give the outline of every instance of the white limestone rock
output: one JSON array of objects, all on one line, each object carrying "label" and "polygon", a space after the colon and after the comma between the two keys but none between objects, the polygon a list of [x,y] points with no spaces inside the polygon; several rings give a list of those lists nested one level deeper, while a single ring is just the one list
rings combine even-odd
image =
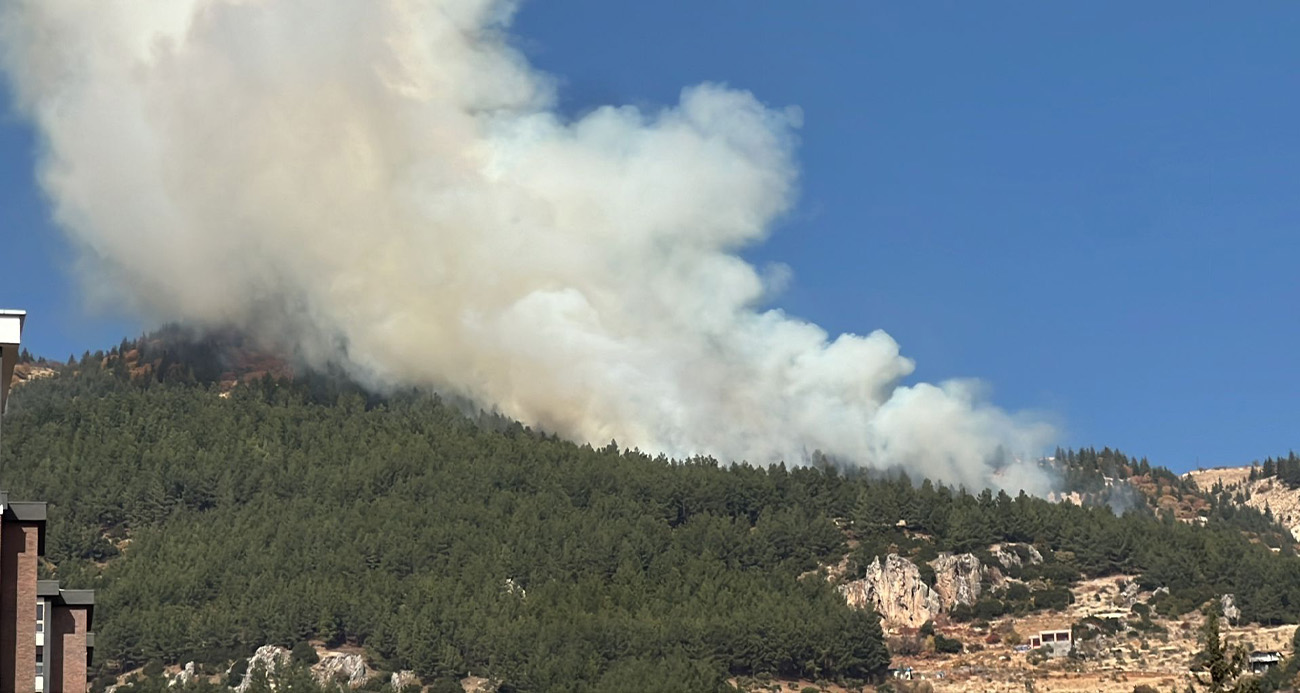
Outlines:
[{"label": "white limestone rock", "polygon": [[942,604],[939,595],[924,582],[917,567],[911,561],[896,554],[888,554],[883,563],[878,556],[867,569],[864,578],[839,585],[838,590],[850,606],[861,609],[874,608],[886,623],[893,626],[918,627],[940,613]]}]

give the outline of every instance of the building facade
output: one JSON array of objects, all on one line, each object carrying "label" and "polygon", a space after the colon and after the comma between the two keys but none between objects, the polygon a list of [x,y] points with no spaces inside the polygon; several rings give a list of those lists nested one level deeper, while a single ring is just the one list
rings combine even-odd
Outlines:
[{"label": "building facade", "polygon": [[1031,635],[1029,644],[1032,649],[1043,647],[1048,647],[1050,656],[1061,657],[1068,655],[1073,647],[1072,630],[1054,630],[1052,631],[1043,631],[1036,635]]},{"label": "building facade", "polygon": [[[46,506],[44,502],[12,501],[0,490],[0,693],[85,693],[94,644],[93,625],[94,591],[61,589],[57,580],[39,580],[38,572],[45,550]],[[10,380],[18,355],[25,312],[0,310],[0,421],[8,402]]]},{"label": "building facade", "polygon": [[38,580],[38,566],[44,554],[46,503],[11,501],[0,492],[0,606],[0,691],[19,693],[84,693],[87,687],[87,671],[91,662],[94,644],[93,625],[94,591],[62,589],[56,580]]}]

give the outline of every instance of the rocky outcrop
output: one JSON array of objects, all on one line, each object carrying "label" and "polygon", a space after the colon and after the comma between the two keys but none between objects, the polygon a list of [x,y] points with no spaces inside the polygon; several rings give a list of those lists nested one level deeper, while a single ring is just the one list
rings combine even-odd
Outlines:
[{"label": "rocky outcrop", "polygon": [[462,688],[465,693],[497,693],[501,685],[501,681],[475,676],[471,674],[460,681]]},{"label": "rocky outcrop", "polygon": [[273,645],[266,645],[259,648],[248,661],[248,669],[239,685],[235,689],[236,693],[246,693],[252,682],[254,673],[260,670],[270,674],[274,673],[279,666],[288,664],[290,660],[290,653],[287,649]]},{"label": "rocky outcrop", "polygon": [[875,558],[863,578],[842,584],[838,589],[850,606],[857,608],[874,608],[887,624],[895,626],[918,627],[941,612],[942,604],[939,595],[924,582],[916,565],[896,554],[889,554],[882,563],[880,557]]},{"label": "rocky outcrop", "polygon": [[896,554],[890,554],[883,560],[875,558],[863,578],[842,584],[838,588],[850,606],[875,609],[888,626],[916,627],[957,605],[972,606],[980,598],[985,582],[996,586],[1006,583],[1006,578],[996,566],[985,566],[972,554],[942,554],[928,564],[934,569],[935,579],[933,589],[925,583],[916,564]]},{"label": "rocky outcrop", "polygon": [[[310,667],[313,677],[319,684],[340,683],[354,689],[364,684],[371,675],[361,654],[326,652],[320,656],[320,660]],[[236,693],[245,693],[251,685],[254,672],[259,670],[273,676],[279,667],[287,665],[291,660],[292,656],[289,650],[275,645],[267,645],[259,648],[247,662],[247,671],[239,685],[235,687]],[[172,679],[171,685],[180,685],[193,680],[196,671],[192,661]],[[419,682],[411,672],[399,672],[405,676],[410,676],[412,682]]]},{"label": "rocky outcrop", "polygon": [[935,569],[935,584],[934,589],[939,595],[942,605],[947,609],[959,604],[970,606],[978,600],[982,588],[981,581],[982,573],[980,560],[970,553],[956,555],[944,553],[929,563]]},{"label": "rocky outcrop", "polygon": [[1128,581],[1119,592],[1117,605],[1126,608],[1130,608],[1141,600],[1141,586],[1135,581]]},{"label": "rocky outcrop", "polygon": [[16,387],[38,379],[52,377],[57,374],[55,369],[36,364],[26,364],[20,363],[15,366],[12,376],[12,387]]},{"label": "rocky outcrop", "polygon": [[419,685],[419,680],[413,672],[409,670],[404,670],[392,673],[389,684],[393,691],[400,692],[408,686]]},{"label": "rocky outcrop", "polygon": [[178,673],[173,676],[169,677],[168,687],[184,686],[195,680],[197,674],[195,662],[191,661],[186,663],[182,669]]},{"label": "rocky outcrop", "polygon": [[1010,581],[996,565],[983,565],[981,571],[982,581],[990,590],[995,591],[1004,589]]},{"label": "rocky outcrop", "polygon": [[333,682],[342,683],[353,688],[358,687],[365,683],[368,677],[368,672],[363,658],[360,654],[327,653],[321,657],[320,661],[312,667],[313,676],[319,683],[329,683]]},{"label": "rocky outcrop", "polygon": [[[990,553],[999,563],[1004,570],[1008,570],[1013,567],[1023,567],[1025,561],[1034,566],[1043,563],[1043,558],[1040,552],[1031,544],[1019,543],[1007,543],[1005,544],[995,544],[990,547]],[[1022,558],[1022,553],[1027,556],[1027,560]]]},{"label": "rocky outcrop", "polygon": [[1241,614],[1239,607],[1236,604],[1234,594],[1223,594],[1220,599],[1221,612],[1226,620],[1232,624],[1236,624],[1240,618]]},{"label": "rocky outcrop", "polygon": [[507,594],[523,599],[527,597],[526,589],[512,578],[506,578],[504,583]]}]

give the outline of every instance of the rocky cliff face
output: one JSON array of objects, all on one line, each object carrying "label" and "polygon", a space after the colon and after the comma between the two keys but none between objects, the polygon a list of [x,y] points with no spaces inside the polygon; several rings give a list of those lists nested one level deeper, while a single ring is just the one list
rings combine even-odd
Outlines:
[{"label": "rocky cliff face", "polygon": [[357,654],[329,653],[321,657],[320,661],[312,667],[313,675],[316,680],[321,683],[334,682],[342,683],[355,688],[365,683],[369,675],[363,657]]},{"label": "rocky cliff face", "polygon": [[[997,566],[984,566],[974,554],[942,554],[928,564],[934,569],[935,577],[933,588],[926,584],[914,562],[895,554],[890,554],[882,561],[880,557],[875,558],[863,578],[841,584],[838,589],[849,605],[858,608],[874,607],[887,626],[915,628],[958,605],[973,605],[982,595],[984,582],[996,586],[1006,583],[1006,579]],[[1041,556],[1035,550],[1031,555],[1042,561]]]},{"label": "rocky cliff face", "polygon": [[978,600],[981,593],[982,563],[971,553],[955,555],[945,553],[929,563],[935,570],[935,590],[938,594],[945,610],[959,604],[970,606]]},{"label": "rocky cliff face", "polygon": [[260,670],[269,674],[274,673],[279,666],[288,664],[290,660],[290,653],[287,649],[273,645],[266,645],[257,649],[254,654],[248,661],[248,669],[241,682],[235,689],[236,693],[245,693],[253,683],[254,672]]},{"label": "rocky cliff face", "polygon": [[877,556],[867,570],[864,578],[841,584],[838,589],[849,605],[858,608],[874,607],[886,624],[895,626],[918,627],[941,612],[942,604],[939,595],[924,582],[916,565],[896,554],[889,554],[883,562]]},{"label": "rocky cliff face", "polygon": [[[320,656],[320,660],[310,668],[314,679],[320,684],[339,683],[348,688],[354,689],[364,684],[370,676],[363,657],[358,654],[350,654],[334,652],[326,652]],[[252,676],[255,671],[260,670],[273,675],[279,667],[288,665],[291,659],[290,650],[274,645],[267,645],[259,648],[248,661],[247,672],[239,685],[235,687],[236,693],[245,693],[252,683]],[[415,677],[409,672],[401,672],[404,676]],[[187,668],[192,667],[192,662]]]},{"label": "rocky cliff face", "polygon": [[55,376],[58,373],[52,368],[44,365],[33,363],[20,363],[15,366],[13,374],[12,387],[16,387],[38,379]]}]

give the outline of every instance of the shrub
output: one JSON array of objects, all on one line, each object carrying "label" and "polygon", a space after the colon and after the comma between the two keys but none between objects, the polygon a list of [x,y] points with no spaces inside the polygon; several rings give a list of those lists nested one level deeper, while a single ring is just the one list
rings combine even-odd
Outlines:
[{"label": "shrub", "polygon": [[920,640],[915,637],[900,636],[888,639],[887,647],[889,652],[894,655],[905,656],[913,656],[919,654],[922,649]]},{"label": "shrub", "polygon": [[319,662],[319,656],[314,648],[307,641],[300,641],[291,649],[291,656],[293,661],[308,666],[314,665]]},{"label": "shrub", "polygon": [[429,693],[463,693],[460,683],[454,679],[449,677],[442,677],[435,680],[429,689]]},{"label": "shrub", "polygon": [[972,609],[975,617],[985,620],[996,618],[1002,615],[1006,610],[1003,602],[996,599],[988,598],[978,600]]},{"label": "shrub", "polygon": [[1033,597],[1033,601],[1036,608],[1041,609],[1061,610],[1068,606],[1071,601],[1071,594],[1069,590],[1064,588],[1053,588],[1034,593]]},{"label": "shrub", "polygon": [[921,545],[916,552],[913,561],[918,567],[922,564],[928,565],[929,561],[935,560],[938,556],[938,551],[935,545],[927,542]]},{"label": "shrub", "polygon": [[963,651],[963,646],[961,642],[955,639],[946,637],[941,634],[935,634],[934,641],[935,651],[939,653],[959,653]]},{"label": "shrub", "polygon": [[156,678],[162,675],[164,671],[164,665],[159,659],[152,659],[144,667],[142,672],[144,677],[147,679],[151,679]]},{"label": "shrub", "polygon": [[242,681],[248,669],[248,660],[241,658],[237,658],[234,662],[227,675],[226,681],[226,685],[233,688],[239,685]]},{"label": "shrub", "polygon": [[1029,651],[1027,658],[1028,663],[1035,666],[1040,665],[1047,661],[1049,657],[1050,649],[1045,646]]},{"label": "shrub", "polygon": [[[919,635],[923,637],[928,637],[934,635],[935,631],[935,627],[932,620],[926,620],[919,629]],[[1296,638],[1300,638],[1300,629],[1298,629]]]},{"label": "shrub", "polygon": [[935,586],[936,577],[936,573],[933,567],[928,563],[923,562],[917,565],[921,580],[928,586],[932,588]]},{"label": "shrub", "polygon": [[1028,587],[1022,583],[1013,583],[1006,588],[1003,595],[1006,600],[1011,601],[1028,601],[1031,597],[1030,591]]},{"label": "shrub", "polygon": [[107,687],[117,683],[117,678],[110,674],[103,674],[95,679],[91,687],[92,693],[102,693]]},{"label": "shrub", "polygon": [[1039,565],[1025,566],[1023,573],[1024,579],[1029,580],[1040,579],[1049,581],[1055,584],[1061,585],[1073,583],[1078,579],[1080,574],[1078,570],[1066,564],[1058,562],[1052,562]]}]

